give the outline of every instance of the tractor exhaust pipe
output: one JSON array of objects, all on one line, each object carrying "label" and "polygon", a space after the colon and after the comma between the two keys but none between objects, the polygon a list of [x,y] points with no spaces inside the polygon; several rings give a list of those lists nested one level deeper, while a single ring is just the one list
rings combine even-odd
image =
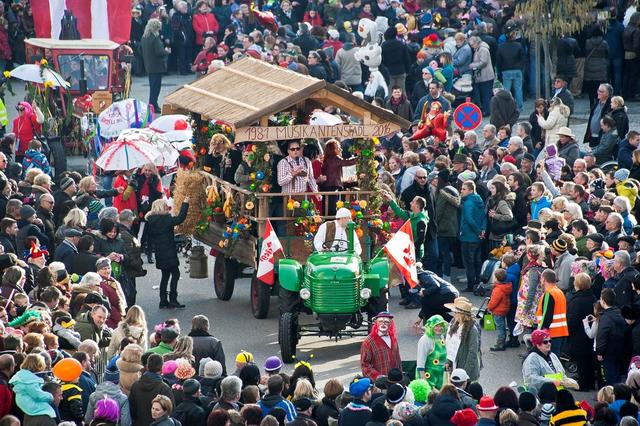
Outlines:
[{"label": "tractor exhaust pipe", "polygon": [[355,223],[353,222],[349,222],[347,226],[347,236],[348,246],[347,248],[350,253],[354,253],[354,248],[355,228]]}]

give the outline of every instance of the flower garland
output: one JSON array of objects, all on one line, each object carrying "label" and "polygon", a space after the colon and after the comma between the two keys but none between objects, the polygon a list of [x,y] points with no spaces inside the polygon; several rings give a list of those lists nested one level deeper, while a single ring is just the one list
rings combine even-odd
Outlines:
[{"label": "flower garland", "polygon": [[375,158],[375,151],[380,142],[376,137],[369,139],[354,139],[352,144],[349,149],[350,153],[357,157],[356,167],[358,179],[359,188],[364,191],[372,191],[373,193],[369,199],[369,207],[371,211],[379,212],[382,202],[382,198],[379,194],[380,190],[378,180],[378,162]]},{"label": "flower garland", "polygon": [[291,211],[296,219],[294,224],[295,234],[297,236],[303,236],[306,244],[310,246],[319,226],[322,222],[322,219],[316,210],[314,203],[306,199],[300,202],[290,198],[287,203],[287,210]]}]

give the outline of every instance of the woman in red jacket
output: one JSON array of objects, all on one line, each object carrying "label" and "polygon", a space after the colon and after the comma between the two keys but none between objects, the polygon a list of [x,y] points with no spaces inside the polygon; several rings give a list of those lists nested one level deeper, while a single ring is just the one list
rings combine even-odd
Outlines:
[{"label": "woman in red jacket", "polygon": [[191,69],[199,75],[203,75],[207,73],[208,68],[212,61],[218,58],[218,49],[216,45],[214,37],[206,37],[204,43],[202,50],[198,54],[195,59],[193,65]]},{"label": "woman in red jacket", "polygon": [[25,102],[20,102],[17,107],[18,115],[13,122],[13,132],[17,136],[16,147],[16,162],[21,163],[28,148],[30,142],[34,139],[36,135],[42,133],[42,127],[41,125],[44,121],[44,117],[42,113],[36,105]]},{"label": "woman in red jacket", "polygon": [[118,173],[113,185],[114,189],[122,188],[122,192],[113,198],[113,206],[117,208],[118,212],[122,212],[122,210],[128,209],[137,214],[137,199],[134,188],[129,183],[132,175],[131,171],[123,171]]},{"label": "woman in red jacket", "polygon": [[303,18],[303,22],[308,23],[312,26],[323,26],[323,20],[318,10],[317,6],[313,5],[310,5],[305,14]]},{"label": "woman in red jacket", "polygon": [[211,13],[210,9],[206,2],[201,0],[197,3],[196,10],[197,12],[193,15],[192,22],[193,29],[195,33],[195,43],[198,47],[198,51],[202,49],[203,44],[206,37],[212,37],[217,40],[219,29],[219,24],[213,13]]}]

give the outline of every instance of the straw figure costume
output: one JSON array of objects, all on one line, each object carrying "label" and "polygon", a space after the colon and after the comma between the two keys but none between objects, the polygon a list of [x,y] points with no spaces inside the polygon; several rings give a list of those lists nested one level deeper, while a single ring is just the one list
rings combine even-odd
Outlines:
[{"label": "straw figure costume", "polygon": [[386,376],[389,370],[393,368],[401,369],[401,361],[395,325],[393,321],[394,316],[390,313],[385,311],[380,313],[373,318],[374,324],[369,334],[362,343],[360,353],[361,369],[364,376],[370,378],[375,381],[378,377],[382,375]]},{"label": "straw figure costume", "polygon": [[411,136],[410,140],[419,140],[433,135],[437,140],[437,142],[442,142],[446,140],[447,134],[447,129],[446,131],[449,113],[447,112],[443,113],[441,103],[437,101],[431,102],[430,110],[427,112],[426,108],[428,103],[424,104],[423,109],[417,131]]},{"label": "straw figure costume", "polygon": [[416,379],[425,379],[433,389],[440,389],[443,385],[445,369],[445,365],[447,361],[447,353],[445,339],[448,324],[441,315],[434,315],[426,321],[424,328],[424,334],[420,339],[418,343],[417,360]]}]

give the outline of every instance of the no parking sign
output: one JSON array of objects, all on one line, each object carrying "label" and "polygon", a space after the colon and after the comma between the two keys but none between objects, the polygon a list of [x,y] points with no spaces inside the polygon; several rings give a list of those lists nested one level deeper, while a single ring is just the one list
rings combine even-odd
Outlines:
[{"label": "no parking sign", "polygon": [[470,101],[468,97],[465,102],[458,106],[455,110],[453,116],[453,120],[458,127],[463,130],[468,131],[476,129],[481,124],[483,116],[479,107]]}]

